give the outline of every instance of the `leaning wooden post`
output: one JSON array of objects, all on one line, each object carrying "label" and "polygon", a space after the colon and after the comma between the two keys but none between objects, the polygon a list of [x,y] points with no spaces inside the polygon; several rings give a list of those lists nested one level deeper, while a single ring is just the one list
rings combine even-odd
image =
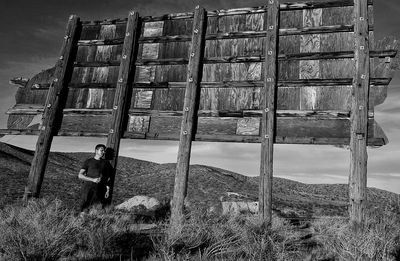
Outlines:
[{"label": "leaning wooden post", "polygon": [[261,107],[263,111],[261,122],[261,153],[260,172],[259,195],[259,215],[265,227],[270,227],[272,220],[272,200],[273,166],[273,147],[275,135],[276,123],[275,110],[276,108],[275,103],[276,97],[275,90],[277,86],[277,68],[279,21],[279,0],[269,0],[268,2],[265,27],[267,31],[265,41],[265,57],[264,70],[265,74],[264,85],[262,91],[262,103]]},{"label": "leaning wooden post", "polygon": [[349,188],[350,207],[349,209],[350,219],[356,226],[357,229],[364,220],[364,215],[366,199],[367,173],[367,138],[368,108],[369,93],[370,65],[368,23],[368,3],[364,0],[354,0],[354,29],[355,51],[354,49],[355,75],[353,81],[352,112],[351,110],[351,128],[350,149],[351,159],[350,163]]},{"label": "leaning wooden post", "polygon": [[[112,165],[114,169],[114,177],[116,171],[118,155],[119,153],[120,140],[123,134],[124,122],[127,118],[128,108],[130,100],[130,93],[129,89],[133,80],[135,73],[135,64],[137,56],[138,35],[140,34],[139,14],[133,11],[129,13],[126,29],[124,43],[122,51],[118,77],[112,112],[112,120],[107,140],[107,148],[111,149],[113,156],[112,161]],[[110,190],[109,202],[111,202],[114,180],[113,178]]]},{"label": "leaning wooden post", "polygon": [[38,197],[40,193],[42,183],[53,138],[54,135],[56,135],[61,123],[63,109],[65,106],[66,98],[68,94],[68,87],[73,71],[73,64],[77,49],[77,44],[80,33],[80,21],[78,17],[74,15],[71,15],[68,22],[64,39],[59,58],[56,65],[55,76],[52,86],[48,93],[43,115],[43,124],[40,131],[36,145],[35,155],[32,161],[29,175],[27,185],[25,188],[24,201],[31,197]]},{"label": "leaning wooden post", "polygon": [[202,73],[202,63],[205,43],[206,17],[206,13],[205,9],[198,6],[197,5],[194,14],[191,48],[187,72],[187,78],[182,121],[181,125],[180,138],[176,169],[174,190],[172,204],[170,226],[170,236],[178,234],[183,223],[183,212],[184,202],[187,192],[187,186],[192,140],[194,139],[197,116],[198,103]]}]

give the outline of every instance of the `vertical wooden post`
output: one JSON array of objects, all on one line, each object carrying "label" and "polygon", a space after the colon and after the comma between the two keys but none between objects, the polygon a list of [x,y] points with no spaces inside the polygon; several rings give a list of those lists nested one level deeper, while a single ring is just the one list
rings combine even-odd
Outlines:
[{"label": "vertical wooden post", "polygon": [[62,118],[62,113],[68,93],[68,87],[73,71],[73,64],[76,54],[78,41],[80,33],[80,21],[78,17],[72,14],[69,18],[63,44],[60,52],[60,56],[56,64],[55,77],[53,84],[48,93],[47,99],[43,115],[43,124],[40,131],[36,145],[35,155],[32,161],[29,175],[27,185],[25,188],[24,201],[31,197],[39,197],[42,183],[53,138],[60,126]]},{"label": "vertical wooden post", "polygon": [[175,179],[174,191],[173,195],[170,225],[170,236],[172,236],[179,233],[183,222],[183,210],[184,202],[187,192],[187,183],[188,179],[191,150],[191,145],[195,134],[197,117],[198,103],[202,73],[202,63],[204,52],[206,24],[207,20],[205,8],[196,7],[194,14],[191,48],[189,56],[189,61],[187,71],[187,76],[185,96],[184,101],[183,116],[181,126],[179,148],[178,152]]},{"label": "vertical wooden post", "polygon": [[261,152],[260,173],[259,196],[259,215],[265,226],[266,227],[270,227],[272,219],[272,193],[273,171],[273,146],[275,135],[275,110],[276,108],[275,103],[276,97],[275,90],[277,86],[277,67],[279,20],[279,0],[268,0],[268,4],[266,16],[265,30],[267,31],[265,41],[265,60],[264,67],[265,75],[264,84],[262,92],[262,103],[261,107],[263,111],[261,122]]},{"label": "vertical wooden post", "polygon": [[355,48],[354,52],[355,58],[355,75],[353,79],[353,93],[352,100],[351,123],[350,154],[351,154],[349,183],[350,213],[350,220],[358,227],[364,220],[364,215],[366,199],[367,173],[367,133],[368,111],[369,88],[370,70],[369,42],[368,25],[368,3],[364,0],[354,0],[354,32]]},{"label": "vertical wooden post", "polygon": [[[114,176],[116,170],[119,151],[120,141],[123,134],[124,122],[127,117],[128,108],[130,100],[130,89],[135,73],[135,65],[137,54],[138,36],[140,32],[139,23],[139,13],[131,11],[129,14],[126,29],[124,43],[122,51],[118,77],[116,91],[114,96],[114,100],[112,114],[112,121],[107,140],[107,149],[112,151],[112,165],[114,169]],[[111,201],[114,181],[114,177],[113,178],[111,184],[109,201]]]}]

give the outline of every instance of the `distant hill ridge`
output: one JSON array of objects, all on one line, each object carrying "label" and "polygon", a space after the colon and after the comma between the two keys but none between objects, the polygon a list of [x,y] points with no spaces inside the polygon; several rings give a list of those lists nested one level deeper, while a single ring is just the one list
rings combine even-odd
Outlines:
[{"label": "distant hill ridge", "polygon": [[[344,184],[306,184],[281,178],[274,178],[273,191],[273,208],[280,213],[308,216],[335,215],[347,215],[348,193],[348,186]],[[173,191],[175,169],[176,163],[161,164],[125,157],[119,157],[118,164],[118,170],[115,184],[114,203],[118,204],[135,195],[147,195],[156,197],[160,199],[170,199]],[[249,195],[256,199],[258,195],[258,177],[250,177],[215,167],[200,165],[191,165],[190,170],[188,189],[188,201],[193,204],[205,207],[218,206],[220,197],[226,195],[226,191]],[[92,157],[93,153],[71,153],[51,152],[49,158],[41,192],[42,196],[51,198],[56,197],[60,199],[69,206],[75,207],[78,199],[80,184],[77,174],[83,161],[87,158]],[[0,168],[1,192],[0,207],[18,201],[22,197],[34,152],[8,144],[0,143]],[[368,188],[368,207],[398,211],[400,203],[398,194],[374,188]]]}]

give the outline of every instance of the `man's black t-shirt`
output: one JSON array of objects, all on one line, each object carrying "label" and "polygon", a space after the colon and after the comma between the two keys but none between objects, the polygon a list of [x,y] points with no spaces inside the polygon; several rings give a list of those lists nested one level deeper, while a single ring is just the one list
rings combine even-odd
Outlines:
[{"label": "man's black t-shirt", "polygon": [[92,178],[99,178],[100,176],[101,180],[100,183],[105,184],[103,185],[108,185],[110,177],[111,177],[112,169],[111,164],[106,160],[102,159],[96,160],[95,158],[91,158],[86,160],[83,164],[81,168],[86,170],[86,176]]}]

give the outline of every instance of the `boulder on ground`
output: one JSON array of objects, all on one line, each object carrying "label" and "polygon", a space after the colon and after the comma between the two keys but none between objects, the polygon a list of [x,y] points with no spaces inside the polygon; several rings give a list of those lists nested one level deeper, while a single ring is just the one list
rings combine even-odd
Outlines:
[{"label": "boulder on ground", "polygon": [[247,213],[253,214],[257,214],[258,212],[258,201],[223,201],[221,202],[222,206],[222,214],[225,215],[229,214],[230,215],[237,215]]},{"label": "boulder on ground", "polygon": [[143,195],[137,195],[116,206],[115,209],[125,210],[129,211],[135,214],[139,219],[148,220],[148,219],[155,220],[164,219],[168,216],[170,209],[168,202],[161,202],[156,198]]},{"label": "boulder on ground", "polygon": [[246,213],[249,214],[257,214],[258,212],[258,204],[257,197],[250,195],[241,194],[234,192],[225,192],[227,193],[220,197],[221,204],[222,208],[222,213],[223,215],[227,215],[227,214],[236,216],[237,215]]},{"label": "boulder on ground", "polygon": [[116,206],[115,209],[120,209],[131,210],[140,206],[143,207],[148,210],[155,210],[162,206],[161,205],[160,201],[156,198],[143,195],[137,195]]}]

